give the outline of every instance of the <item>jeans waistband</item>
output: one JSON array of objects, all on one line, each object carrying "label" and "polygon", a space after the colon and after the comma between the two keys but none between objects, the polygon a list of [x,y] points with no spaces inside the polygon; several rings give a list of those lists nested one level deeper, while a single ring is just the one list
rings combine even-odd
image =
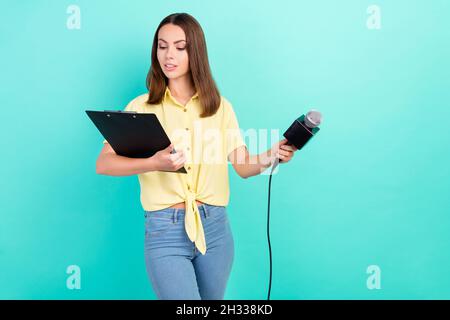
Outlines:
[{"label": "jeans waistband", "polygon": [[[178,216],[182,216],[184,215],[186,210],[183,208],[164,208],[164,209],[153,211],[144,211],[144,217],[146,218],[151,215],[154,215],[173,217],[174,222],[176,222]],[[209,204],[204,203],[200,205],[198,205],[199,213],[206,218],[209,216],[209,208],[214,207],[213,205],[209,205]]]}]

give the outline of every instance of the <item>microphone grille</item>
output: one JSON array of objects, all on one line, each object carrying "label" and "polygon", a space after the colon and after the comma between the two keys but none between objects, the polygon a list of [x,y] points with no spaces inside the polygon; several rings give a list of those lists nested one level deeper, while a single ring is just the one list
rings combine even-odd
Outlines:
[{"label": "microphone grille", "polygon": [[305,125],[312,129],[320,125],[322,118],[322,114],[318,111],[314,109],[313,109],[309,111],[305,117]]}]

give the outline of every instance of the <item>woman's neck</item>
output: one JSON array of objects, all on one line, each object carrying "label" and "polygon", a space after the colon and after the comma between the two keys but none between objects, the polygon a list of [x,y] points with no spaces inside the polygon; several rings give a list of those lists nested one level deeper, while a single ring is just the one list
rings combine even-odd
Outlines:
[{"label": "woman's neck", "polygon": [[195,87],[192,81],[188,75],[186,76],[181,78],[173,79],[169,79],[168,87],[172,95],[176,97],[180,97],[184,98],[193,96],[196,92]]}]

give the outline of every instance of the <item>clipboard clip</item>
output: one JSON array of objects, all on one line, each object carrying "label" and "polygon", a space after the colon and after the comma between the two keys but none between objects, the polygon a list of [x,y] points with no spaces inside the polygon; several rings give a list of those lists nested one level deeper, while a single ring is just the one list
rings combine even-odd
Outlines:
[{"label": "clipboard clip", "polygon": [[138,113],[135,111],[131,111],[115,110],[104,110],[104,112],[119,113]]}]

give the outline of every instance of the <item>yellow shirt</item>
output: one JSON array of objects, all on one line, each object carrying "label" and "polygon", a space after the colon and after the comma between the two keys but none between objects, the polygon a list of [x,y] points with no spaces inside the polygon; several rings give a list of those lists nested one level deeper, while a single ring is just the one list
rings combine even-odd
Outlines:
[{"label": "yellow shirt", "polygon": [[187,174],[182,173],[154,171],[143,173],[138,175],[141,190],[140,199],[144,210],[151,211],[163,209],[180,202],[185,202],[185,229],[189,238],[202,254],[206,254],[206,242],[199,211],[195,200],[213,205],[226,206],[229,201],[228,156],[233,150],[245,144],[231,103],[222,96],[219,109],[212,117],[200,118],[201,108],[197,93],[183,106],[172,95],[168,87],[166,87],[165,95],[161,104],[147,104],[148,94],[139,95],[126,106],[125,111],[135,111],[139,113],[154,113],[157,117],[174,146],[175,150],[183,149],[186,155],[185,167]]}]

